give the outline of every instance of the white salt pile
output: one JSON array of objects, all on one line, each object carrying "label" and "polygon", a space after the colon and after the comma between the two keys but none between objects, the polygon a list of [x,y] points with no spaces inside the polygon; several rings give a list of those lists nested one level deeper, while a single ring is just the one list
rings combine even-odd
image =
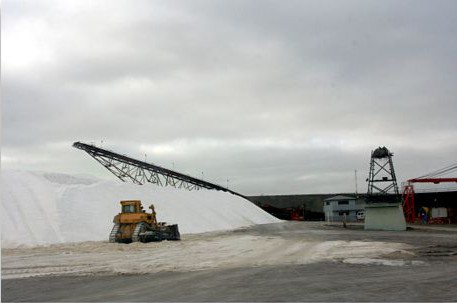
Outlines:
[{"label": "white salt pile", "polygon": [[119,200],[142,200],[145,210],[152,202],[155,206],[159,221],[178,224],[181,234],[234,229],[255,224],[261,224],[279,222],[278,220],[243,198],[228,193],[208,190],[189,191],[166,187],[165,188],[150,184],[141,186],[113,181],[104,181],[91,177],[85,177],[61,174],[18,171],[1,171],[1,213],[2,247],[28,246],[57,243],[106,240],[112,227],[112,219],[120,210]]}]

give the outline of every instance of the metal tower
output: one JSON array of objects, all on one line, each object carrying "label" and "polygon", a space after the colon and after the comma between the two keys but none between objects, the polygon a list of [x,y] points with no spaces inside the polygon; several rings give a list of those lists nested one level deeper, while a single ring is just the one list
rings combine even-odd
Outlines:
[{"label": "metal tower", "polygon": [[380,147],[371,152],[370,171],[369,170],[368,186],[367,201],[368,203],[377,202],[399,202],[399,192],[392,159],[393,154],[385,147]]}]

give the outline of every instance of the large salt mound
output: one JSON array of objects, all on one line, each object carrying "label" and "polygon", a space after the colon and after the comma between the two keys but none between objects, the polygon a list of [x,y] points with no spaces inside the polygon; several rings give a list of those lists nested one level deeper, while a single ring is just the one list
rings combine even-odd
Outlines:
[{"label": "large salt mound", "polygon": [[112,227],[112,219],[120,210],[119,200],[141,199],[145,210],[151,203],[155,205],[159,221],[178,223],[181,234],[226,230],[257,224],[278,222],[278,220],[243,198],[228,193],[208,190],[191,191],[181,190],[169,187],[159,187],[151,184],[142,186],[112,181],[102,181],[93,177],[85,177],[61,174],[17,171],[1,171],[1,213],[2,247],[15,247],[21,245],[29,246],[56,243],[106,240]]}]

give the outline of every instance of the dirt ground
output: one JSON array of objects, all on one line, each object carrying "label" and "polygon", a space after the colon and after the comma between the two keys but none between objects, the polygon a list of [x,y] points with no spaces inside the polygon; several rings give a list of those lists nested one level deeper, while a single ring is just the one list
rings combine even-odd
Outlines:
[{"label": "dirt ground", "polygon": [[457,301],[457,229],[416,229],[403,232],[365,231],[359,226],[351,226],[345,229],[340,226],[329,226],[315,222],[285,222],[274,224],[260,225],[235,231],[192,235],[184,235],[182,241],[174,242],[119,244],[104,242],[89,242],[2,250],[2,301],[163,301],[377,301]]}]

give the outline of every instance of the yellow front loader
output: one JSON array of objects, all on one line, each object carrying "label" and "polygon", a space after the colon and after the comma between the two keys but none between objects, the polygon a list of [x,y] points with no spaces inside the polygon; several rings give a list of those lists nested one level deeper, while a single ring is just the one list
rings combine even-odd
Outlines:
[{"label": "yellow front loader", "polygon": [[116,243],[146,242],[168,240],[180,240],[180,234],[178,229],[178,225],[168,225],[164,222],[157,222],[155,209],[152,203],[149,207],[152,213],[148,213],[144,210],[140,200],[127,200],[120,202],[121,206],[121,212],[114,217],[113,221],[114,225],[109,237],[109,242]]}]

